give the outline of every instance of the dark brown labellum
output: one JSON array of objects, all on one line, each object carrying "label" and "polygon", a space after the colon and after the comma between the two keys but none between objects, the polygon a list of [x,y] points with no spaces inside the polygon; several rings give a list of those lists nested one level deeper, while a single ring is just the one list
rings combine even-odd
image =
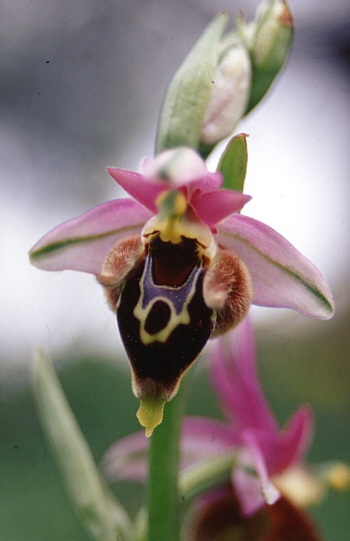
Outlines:
[{"label": "dark brown labellum", "polygon": [[203,300],[202,286],[204,271],[204,266],[197,254],[196,242],[191,239],[185,239],[179,244],[164,243],[157,237],[150,242],[146,256],[128,277],[120,296],[117,311],[118,324],[123,342],[132,366],[135,391],[139,397],[150,392],[150,379],[153,387],[152,393],[167,400],[171,398],[183,374],[195,360],[203,348],[213,330],[212,311]]}]

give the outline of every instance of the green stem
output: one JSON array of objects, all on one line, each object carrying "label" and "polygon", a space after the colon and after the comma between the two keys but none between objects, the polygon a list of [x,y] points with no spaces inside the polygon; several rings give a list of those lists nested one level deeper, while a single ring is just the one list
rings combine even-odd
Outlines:
[{"label": "green stem", "polygon": [[149,476],[147,497],[148,501],[148,541],[179,541],[179,524],[178,519],[179,503],[177,482],[178,478],[179,448],[181,421],[184,411],[184,380],[177,396],[165,406],[163,423],[155,429],[151,437],[149,455]]}]

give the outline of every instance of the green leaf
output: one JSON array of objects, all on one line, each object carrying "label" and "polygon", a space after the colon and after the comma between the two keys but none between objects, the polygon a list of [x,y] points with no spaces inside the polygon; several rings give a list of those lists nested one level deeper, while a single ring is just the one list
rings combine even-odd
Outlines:
[{"label": "green leaf", "polygon": [[224,152],[221,157],[218,167],[218,170],[223,174],[223,188],[243,192],[244,183],[246,174],[248,156],[247,151],[247,144],[246,139],[249,135],[242,133],[232,138],[229,142]]},{"label": "green leaf", "polygon": [[171,81],[166,94],[161,111],[156,140],[156,154],[166,149],[181,146],[186,146],[198,150],[202,125],[210,99],[212,82],[218,63],[220,48],[220,41],[228,19],[227,14],[223,12],[212,21],[189,53]]},{"label": "green leaf", "polygon": [[34,394],[40,418],[58,467],[63,477],[69,494],[79,514],[83,524],[92,537],[98,541],[129,541],[131,534],[131,522],[124,508],[115,498],[103,481],[95,464],[92,454],[67,401],[59,381],[49,360],[42,351],[38,351],[34,370]]}]

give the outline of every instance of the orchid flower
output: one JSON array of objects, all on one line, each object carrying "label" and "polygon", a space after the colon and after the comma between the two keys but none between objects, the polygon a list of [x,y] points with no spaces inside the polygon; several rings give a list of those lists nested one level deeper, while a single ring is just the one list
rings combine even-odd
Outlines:
[{"label": "orchid flower", "polygon": [[[183,422],[181,444],[181,469],[184,475],[195,465],[215,456],[217,463],[230,453],[235,452],[235,459],[231,474],[231,482],[243,515],[251,516],[266,504],[273,504],[280,498],[280,492],[277,486],[282,478],[297,468],[303,468],[303,457],[310,442],[312,426],[312,418],[309,407],[302,405],[294,414],[284,429],[280,429],[261,388],[256,369],[256,359],[251,326],[247,317],[237,329],[217,339],[211,347],[210,379],[226,417],[227,422],[201,417],[186,417]],[[114,479],[132,479],[138,481],[145,481],[147,477],[146,455],[147,441],[142,433],[136,433],[117,442],[107,452],[104,459],[104,465],[107,475]],[[309,499],[317,498],[316,491],[311,493],[311,482]]]},{"label": "orchid flower", "polygon": [[[244,514],[252,514],[265,503],[274,504],[281,494],[271,480],[286,473],[290,469],[301,462],[310,442],[312,427],[312,416],[308,407],[303,405],[299,407],[283,430],[281,430],[267,401],[259,382],[256,366],[256,356],[252,329],[248,317],[240,326],[237,333],[233,333],[215,342],[212,353],[212,361],[210,367],[210,379],[228,422],[227,433],[231,432],[231,436],[239,442],[239,452],[237,464],[232,471],[231,481]],[[208,430],[202,425],[202,434]],[[191,420],[186,430],[191,430]]]},{"label": "orchid flower", "polygon": [[109,167],[108,172],[131,197],[107,202],[92,209],[75,219],[63,223],[42,237],[30,252],[31,263],[45,270],[56,271],[70,269],[94,274],[105,290],[110,307],[116,312],[122,339],[131,364],[133,391],[140,400],[139,419],[149,436],[162,419],[164,403],[176,394],[181,378],[200,353],[209,337],[214,337],[234,327],[245,317],[251,302],[257,305],[292,308],[309,317],[324,319],[331,317],[333,310],[332,295],[320,272],[284,238],[265,224],[239,213],[250,199],[248,195],[222,188],[221,172],[209,172],[202,158],[193,150],[181,147],[161,152],[154,160],[144,159],[140,173]]}]

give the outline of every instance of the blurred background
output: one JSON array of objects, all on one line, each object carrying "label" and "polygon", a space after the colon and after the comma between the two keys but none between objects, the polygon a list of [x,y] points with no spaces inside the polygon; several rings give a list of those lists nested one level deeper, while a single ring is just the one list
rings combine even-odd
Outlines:
[{"label": "blurred background", "polygon": [[[131,392],[128,365],[120,343],[113,314],[107,309],[103,294],[92,276],[72,272],[46,273],[29,265],[27,251],[49,229],[97,204],[124,195],[104,170],[110,165],[137,170],[141,157],[152,156],[159,109],[168,81],[208,22],[222,8],[233,16],[241,9],[252,19],[258,2],[251,0],[113,0],[0,0],[1,28],[0,224],[1,266],[0,387],[1,427],[0,456],[0,541],[87,539],[71,507],[37,420],[30,389],[30,369],[35,348],[41,346],[51,353],[67,394],[97,461],[114,440],[137,429],[135,414],[138,405]],[[321,269],[333,291],[337,309],[335,317],[329,322],[309,321],[289,311],[253,308],[257,328],[259,367],[265,390],[282,424],[300,402],[309,402],[315,411],[315,439],[309,456],[312,461],[339,459],[350,462],[349,211],[349,37],[350,7],[347,0],[295,0],[291,2],[296,27],[295,42],[289,63],[263,102],[236,129],[250,134],[248,141],[249,158],[246,191],[254,197],[244,211],[278,230]],[[350,535],[350,495],[331,493],[323,504],[312,510],[326,540],[347,541]],[[218,415],[214,398],[208,402],[208,385],[202,363],[197,363],[188,412]],[[143,497],[141,488],[117,485],[133,512]]]}]

